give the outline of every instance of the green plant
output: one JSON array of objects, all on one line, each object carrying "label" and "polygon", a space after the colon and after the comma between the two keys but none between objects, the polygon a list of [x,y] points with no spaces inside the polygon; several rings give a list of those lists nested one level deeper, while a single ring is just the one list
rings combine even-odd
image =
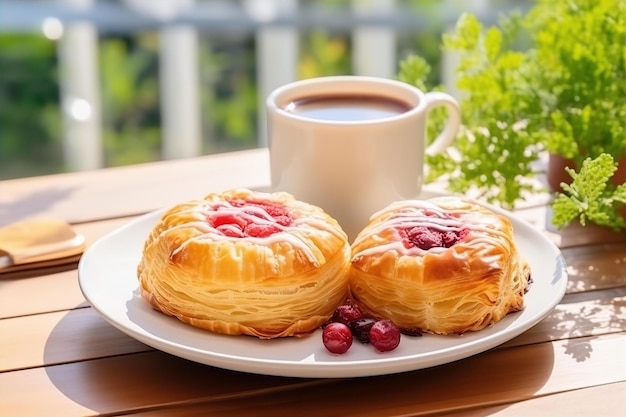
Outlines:
[{"label": "green plant", "polygon": [[569,223],[575,218],[579,218],[582,225],[586,224],[587,219],[596,224],[613,228],[617,230],[626,229],[626,219],[613,209],[617,204],[626,204],[626,183],[616,186],[614,190],[608,188],[609,181],[616,169],[613,163],[613,158],[608,154],[604,153],[593,159],[588,158],[583,162],[579,174],[570,168],[565,168],[573,180],[571,184],[563,184],[565,194],[559,194],[553,204],[555,215],[553,219],[554,224],[560,227]]},{"label": "green plant", "polygon": [[[536,174],[535,162],[542,152],[553,152],[574,160],[575,172],[582,169],[583,161],[594,160],[604,173],[613,172],[614,164],[626,151],[626,74],[624,41],[626,37],[626,3],[619,0],[596,1],[592,0],[538,0],[526,15],[514,12],[503,18],[499,25],[487,28],[472,14],[464,14],[458,21],[454,32],[443,35],[443,49],[460,53],[460,61],[456,71],[458,88],[463,94],[461,101],[463,125],[455,144],[457,152],[429,157],[430,173],[428,181],[445,176],[452,191],[478,190],[484,199],[511,207],[535,186],[531,180]],[[609,227],[622,228],[615,219],[622,202],[610,196],[620,192],[607,178],[603,183],[603,193],[611,202],[598,207],[609,221]],[[417,57],[412,57],[401,64],[400,79],[419,84],[428,72],[427,66]],[[572,202],[591,190],[581,186],[565,188],[558,199],[573,198]],[[554,208],[558,219],[570,218],[558,212],[565,207],[559,203]],[[431,127],[441,123],[441,116],[434,114]],[[595,221],[601,217],[585,215],[588,220]],[[579,183],[590,174],[580,173]],[[592,198],[592,193],[583,197]]]}]

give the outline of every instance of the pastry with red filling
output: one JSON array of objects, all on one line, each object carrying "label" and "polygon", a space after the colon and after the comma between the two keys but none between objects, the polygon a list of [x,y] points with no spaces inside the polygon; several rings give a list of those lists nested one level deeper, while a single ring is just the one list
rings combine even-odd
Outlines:
[{"label": "pastry with red filling", "polygon": [[392,320],[401,330],[440,334],[458,334],[480,330],[499,321],[508,314],[524,308],[524,296],[530,285],[530,267],[518,252],[514,239],[512,225],[509,219],[475,203],[454,197],[439,197],[424,201],[412,200],[395,202],[373,215],[353,243],[350,273],[350,290],[355,301],[369,314]]},{"label": "pastry with red filling", "polygon": [[166,211],[145,242],[138,273],[142,296],[156,309],[191,325],[224,334],[243,334],[266,338],[299,336],[313,332],[331,317],[335,309],[346,297],[348,290],[348,276],[350,249],[346,235],[338,223],[320,208],[297,200],[288,193],[265,193],[237,189],[219,193],[211,193],[203,199],[179,204]]}]

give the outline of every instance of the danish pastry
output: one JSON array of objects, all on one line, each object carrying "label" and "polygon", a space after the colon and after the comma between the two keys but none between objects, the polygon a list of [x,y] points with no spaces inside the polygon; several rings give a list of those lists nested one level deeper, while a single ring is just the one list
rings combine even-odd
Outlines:
[{"label": "danish pastry", "polygon": [[454,197],[438,197],[426,201],[412,200],[395,202],[373,215],[368,224],[359,234],[352,245],[352,256],[350,272],[350,289],[354,300],[370,314],[392,320],[401,330],[440,334],[460,334],[481,329],[500,320],[509,313],[524,309],[524,296],[531,282],[529,265],[519,254],[514,241],[512,224],[509,219],[475,203]]},{"label": "danish pastry", "polygon": [[300,336],[314,331],[330,318],[335,309],[347,296],[350,247],[346,235],[338,223],[320,208],[297,200],[288,193],[264,193],[237,189],[219,193],[211,193],[203,199],[179,204],[166,211],[145,242],[142,258],[138,267],[138,275],[142,296],[156,309],[194,326],[225,334],[243,334],[266,338]]}]

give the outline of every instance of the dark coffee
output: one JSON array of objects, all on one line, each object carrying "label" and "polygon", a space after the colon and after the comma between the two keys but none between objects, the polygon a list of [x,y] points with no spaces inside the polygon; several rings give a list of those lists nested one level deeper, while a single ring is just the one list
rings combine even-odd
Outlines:
[{"label": "dark coffee", "polygon": [[365,121],[383,119],[399,115],[406,112],[412,108],[405,103],[397,100],[384,97],[368,95],[354,96],[341,96],[328,96],[310,97],[293,101],[283,108],[289,112],[304,117],[318,120],[335,121]]}]

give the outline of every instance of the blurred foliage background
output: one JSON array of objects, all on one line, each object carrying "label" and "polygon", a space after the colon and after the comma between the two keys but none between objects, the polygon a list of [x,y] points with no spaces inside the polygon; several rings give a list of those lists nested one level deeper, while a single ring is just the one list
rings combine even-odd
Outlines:
[{"label": "blurred foliage background", "polygon": [[[40,33],[9,33],[2,31],[0,35],[0,179],[5,179],[65,172],[61,145],[62,127],[59,98],[59,79],[55,41],[46,38]],[[116,166],[160,160],[160,121],[158,67],[158,36],[156,32],[146,31],[121,35],[100,34],[99,47],[102,119],[102,133],[105,155],[105,166]],[[248,36],[221,36],[217,38],[201,33],[199,49],[204,148],[205,154],[256,147],[258,101],[255,74],[255,38],[251,32]],[[299,78],[351,73],[350,33],[313,28],[300,33]],[[398,33],[398,61],[412,53],[420,53],[432,66],[430,85],[439,85],[440,45],[443,24],[438,19],[437,0],[407,0],[423,13],[432,13],[431,26],[418,30]],[[326,2],[331,8],[336,2]]]},{"label": "blurred foliage background", "polygon": [[38,34],[27,35],[23,34],[10,34],[2,33],[0,37],[0,178],[8,178],[57,172],[62,171],[61,132],[61,119],[59,108],[58,74],[56,68],[56,52],[55,43]]}]

